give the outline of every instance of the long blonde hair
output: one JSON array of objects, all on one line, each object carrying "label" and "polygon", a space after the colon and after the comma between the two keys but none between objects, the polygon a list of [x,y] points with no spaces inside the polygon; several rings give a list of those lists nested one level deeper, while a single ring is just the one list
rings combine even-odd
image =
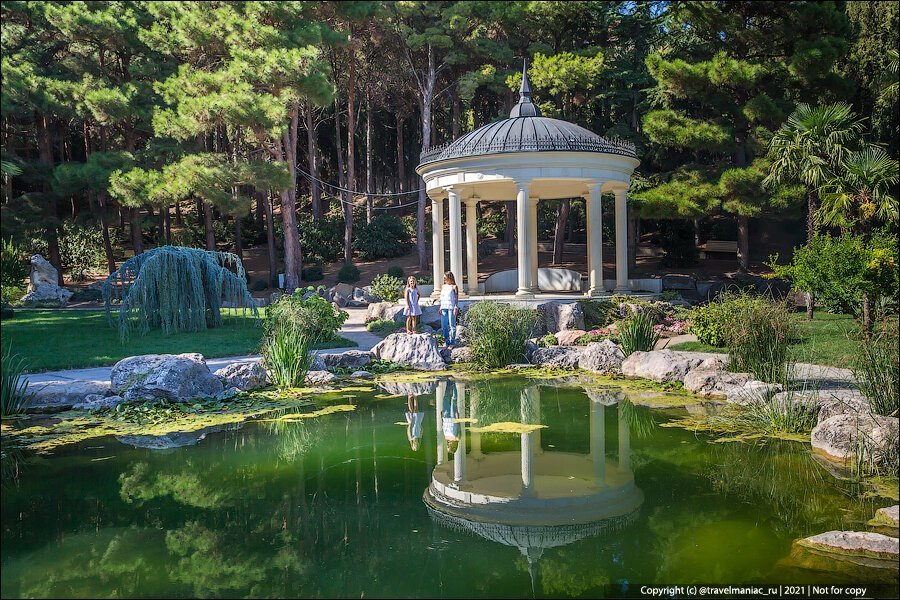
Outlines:
[{"label": "long blonde hair", "polygon": [[411,275],[407,279],[407,287],[410,288],[417,288],[417,281],[416,277]]}]

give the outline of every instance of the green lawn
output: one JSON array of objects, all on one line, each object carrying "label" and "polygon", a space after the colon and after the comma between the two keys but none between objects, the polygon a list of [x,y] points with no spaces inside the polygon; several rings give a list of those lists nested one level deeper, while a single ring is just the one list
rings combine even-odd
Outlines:
[{"label": "green lawn", "polygon": [[[807,321],[804,314],[796,314],[800,333],[800,338],[794,346],[793,359],[798,362],[810,363],[841,367],[849,367],[858,345],[855,335],[857,324],[852,316],[817,312],[813,321]],[[710,346],[697,342],[687,342],[673,345],[670,349],[707,352],[727,352],[727,349]]]},{"label": "green lawn", "polygon": [[[207,357],[216,357],[259,353],[262,332],[261,322],[237,309],[225,309],[225,323],[222,327],[195,333],[180,333],[167,336],[156,330],[145,335],[135,334],[126,342],[120,341],[117,329],[109,327],[103,311],[83,310],[17,310],[13,318],[3,320],[0,324],[3,350],[10,346],[13,352],[24,358],[30,371],[38,371],[110,365],[125,357],[142,354],[198,352]],[[323,348],[356,346],[355,342],[341,338],[317,347]]]}]

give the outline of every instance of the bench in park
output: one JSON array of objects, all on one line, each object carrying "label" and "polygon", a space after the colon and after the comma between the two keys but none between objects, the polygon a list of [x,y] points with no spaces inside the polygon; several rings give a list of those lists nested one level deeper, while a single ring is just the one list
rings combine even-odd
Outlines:
[{"label": "bench in park", "polygon": [[704,244],[699,246],[701,259],[709,258],[709,253],[727,253],[737,255],[738,251],[738,246],[737,241],[717,240],[709,240]]}]

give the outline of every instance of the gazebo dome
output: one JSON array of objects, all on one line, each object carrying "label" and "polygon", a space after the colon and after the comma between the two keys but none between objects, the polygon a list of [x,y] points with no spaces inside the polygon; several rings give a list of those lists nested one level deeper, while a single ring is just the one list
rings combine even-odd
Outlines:
[{"label": "gazebo dome", "polygon": [[568,151],[583,152],[600,152],[636,158],[634,145],[629,142],[618,140],[608,140],[582,127],[566,121],[542,116],[539,107],[533,103],[527,73],[524,69],[519,101],[512,109],[508,118],[492,122],[464,135],[451,143],[424,151],[420,158],[420,166],[427,163],[463,157],[516,152]]}]

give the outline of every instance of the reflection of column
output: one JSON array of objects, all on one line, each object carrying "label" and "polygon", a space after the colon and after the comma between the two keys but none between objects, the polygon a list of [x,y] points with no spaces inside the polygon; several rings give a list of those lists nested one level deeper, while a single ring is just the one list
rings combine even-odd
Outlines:
[{"label": "reflection of column", "polygon": [[533,496],[534,492],[534,438],[535,432],[530,433],[525,433],[521,434],[521,471],[523,488],[522,493],[523,496]]},{"label": "reflection of column", "polygon": [[[538,386],[534,386],[530,388],[531,394],[531,400],[533,408],[532,412],[533,418],[533,424],[537,425],[541,425],[541,413],[540,402],[541,398],[540,394],[540,390]],[[539,454],[543,453],[541,441],[541,430],[539,429],[534,432],[534,438],[535,452]]]},{"label": "reflection of column", "polygon": [[443,432],[443,420],[442,415],[446,385],[446,381],[439,381],[436,386],[435,398],[436,410],[436,423],[437,439],[436,443],[437,457],[437,465],[443,464],[446,459],[446,453],[445,440]]},{"label": "reflection of column", "polygon": [[602,246],[603,242],[602,231],[602,183],[594,183],[589,188],[589,194],[586,200],[588,226],[588,256],[589,286],[588,295],[593,296],[601,295],[604,291],[602,257]]},{"label": "reflection of column", "polygon": [[[478,459],[483,457],[481,450],[481,433],[474,431],[471,434],[471,454],[473,458]],[[478,408],[479,394],[477,388],[473,388],[471,391],[471,398],[470,417],[477,420],[478,418]]]},{"label": "reflection of column", "polygon": [[477,230],[477,199],[473,198],[466,201],[466,252],[467,264],[466,268],[467,276],[467,291],[469,295],[475,294],[479,294],[478,283],[478,265]]},{"label": "reflection of column", "polygon": [[595,484],[599,486],[603,485],[605,481],[605,406],[601,403],[591,401],[591,408],[590,437],[590,452],[594,470]]},{"label": "reflection of column", "polygon": [[[466,423],[459,423],[458,436],[458,446],[454,456],[454,484],[458,486],[465,482],[466,472],[466,444],[465,433]],[[459,382],[453,382],[457,390],[457,397],[459,418],[465,418],[466,414],[465,387]]]},{"label": "reflection of column", "polygon": [[439,297],[440,293],[441,283],[443,280],[444,266],[443,203],[443,199],[432,199],[432,221],[433,267],[434,289],[431,297]]},{"label": "reflection of column", "polygon": [[539,265],[538,248],[538,238],[537,227],[538,223],[537,212],[539,198],[532,196],[529,200],[529,235],[530,257],[531,289],[536,294],[539,290],[538,269]]},{"label": "reflection of column", "polygon": [[618,449],[619,471],[631,471],[630,448],[630,430],[627,422],[624,418],[623,411],[623,403],[620,402],[618,408]]},{"label": "reflection of column", "polygon": [[517,182],[517,198],[516,202],[517,216],[517,253],[518,289],[515,295],[529,297],[533,296],[532,291],[531,270],[530,263],[531,251],[529,246],[530,216],[531,212],[528,206],[528,196],[529,186],[528,182]]},{"label": "reflection of column", "polygon": [[616,282],[615,291],[618,292],[630,290],[628,275],[627,244],[627,217],[626,190],[615,190],[615,219],[616,241]]},{"label": "reflection of column", "polygon": [[450,253],[451,269],[458,285],[462,288],[464,281],[462,247],[462,237],[461,206],[459,190],[455,188],[450,188],[449,193],[449,219],[450,241]]}]

